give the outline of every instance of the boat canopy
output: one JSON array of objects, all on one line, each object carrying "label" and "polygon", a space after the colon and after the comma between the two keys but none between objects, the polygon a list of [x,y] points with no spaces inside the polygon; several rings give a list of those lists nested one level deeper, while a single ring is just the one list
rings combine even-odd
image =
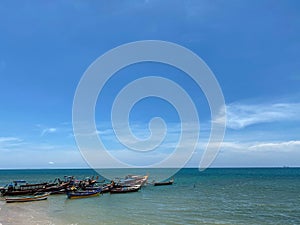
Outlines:
[{"label": "boat canopy", "polygon": [[26,181],[24,180],[17,180],[12,182],[16,183],[26,183]]}]

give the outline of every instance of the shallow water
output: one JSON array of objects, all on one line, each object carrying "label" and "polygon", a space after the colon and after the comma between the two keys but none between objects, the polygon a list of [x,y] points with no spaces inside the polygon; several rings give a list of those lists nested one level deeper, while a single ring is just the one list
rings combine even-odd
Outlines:
[{"label": "shallow water", "polygon": [[[95,224],[300,224],[300,169],[291,169],[281,168],[279,169],[209,169],[201,173],[196,169],[183,169],[175,175],[175,183],[171,186],[163,186],[157,187],[149,185],[136,193],[132,193],[115,195],[105,194],[99,197],[71,200],[67,199],[65,195],[54,195],[49,197],[47,201],[24,203],[16,203],[8,204],[0,201],[0,224],[54,224],[58,225],[73,224],[82,224],[86,225]],[[74,175],[79,178],[96,174],[91,170],[23,170],[21,171],[0,171],[0,185],[4,185],[13,179],[26,179],[30,181],[45,181],[66,175]],[[146,171],[126,171],[121,171],[128,174],[133,172],[142,174]],[[152,181],[150,170],[150,177],[148,181]]]}]

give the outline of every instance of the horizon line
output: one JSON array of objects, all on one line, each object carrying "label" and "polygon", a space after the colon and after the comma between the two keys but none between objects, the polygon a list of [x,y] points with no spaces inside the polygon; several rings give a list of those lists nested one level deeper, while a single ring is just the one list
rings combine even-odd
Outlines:
[{"label": "horizon line", "polygon": [[[181,168],[171,167],[151,168],[143,167],[129,168],[125,168],[121,167],[117,168],[113,167],[109,168],[98,168],[78,167],[67,167],[61,168],[57,167],[59,168],[0,168],[0,171],[7,170],[101,170],[120,169],[180,169],[178,170],[185,169],[200,169],[197,167],[185,167]],[[247,166],[243,167],[209,167],[202,171],[204,171],[208,169],[291,169],[289,168],[295,169],[299,168],[300,170],[300,166],[257,166]]]}]

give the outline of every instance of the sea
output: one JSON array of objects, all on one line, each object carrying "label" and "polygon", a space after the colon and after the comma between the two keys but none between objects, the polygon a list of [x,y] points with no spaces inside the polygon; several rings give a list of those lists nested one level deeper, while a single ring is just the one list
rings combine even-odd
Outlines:
[{"label": "sea", "polygon": [[[194,224],[221,225],[244,224],[248,225],[255,224],[300,224],[300,168],[236,168],[232,169],[214,168],[201,171],[197,169],[186,168],[178,171],[174,176],[174,184],[169,186],[155,186],[148,184],[138,192],[125,194],[104,194],[99,197],[69,200],[64,194],[49,196],[48,200],[35,202],[19,203],[6,203],[0,200],[0,225],[7,225],[38,225],[61,225],[142,224]],[[96,171],[89,169],[51,169],[47,170],[0,170],[0,186],[4,186],[14,180],[22,179],[30,182],[51,181],[58,177],[62,179],[65,175],[74,176],[79,179],[98,175]],[[145,170],[138,170],[132,171],[124,168],[120,173],[137,174],[144,174]],[[148,172],[150,176],[148,180],[151,184],[151,168]],[[159,169],[163,175],[166,169]]]}]

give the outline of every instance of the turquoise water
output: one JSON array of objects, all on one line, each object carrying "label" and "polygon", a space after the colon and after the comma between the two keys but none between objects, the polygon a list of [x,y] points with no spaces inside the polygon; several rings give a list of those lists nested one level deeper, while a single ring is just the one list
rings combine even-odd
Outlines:
[{"label": "turquoise water", "polygon": [[[157,187],[149,185],[145,187],[139,192],[119,195],[105,194],[99,197],[73,200],[68,200],[65,195],[50,196],[48,200],[39,202],[7,204],[1,200],[0,205],[0,223],[5,224],[121,224],[300,224],[300,169],[292,168],[272,169],[209,169],[201,173],[196,169],[181,169],[174,177],[176,182],[171,186],[163,186]],[[2,170],[0,174],[0,186],[5,184],[14,179],[25,179],[29,181],[49,181],[64,175],[73,175],[82,178],[96,174],[93,170],[12,170],[8,171]],[[133,173],[144,174],[146,170],[122,170],[122,173]],[[150,175],[149,181],[151,181],[151,170],[147,170]],[[166,172],[161,168],[161,173]]]}]

